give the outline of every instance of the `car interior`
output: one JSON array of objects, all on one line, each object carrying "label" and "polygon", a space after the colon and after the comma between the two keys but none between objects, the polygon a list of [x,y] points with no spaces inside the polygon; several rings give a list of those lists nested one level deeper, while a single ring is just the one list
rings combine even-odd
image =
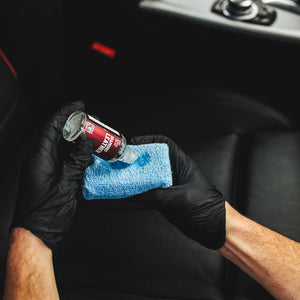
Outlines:
[{"label": "car interior", "polygon": [[[162,134],[172,139],[197,162],[200,168],[238,211],[261,224],[300,243],[300,120],[299,116],[300,24],[300,0],[141,0],[87,1],[67,0],[9,0],[1,2],[0,86],[1,188],[0,215],[0,291],[2,295],[9,233],[18,187],[20,167],[45,120],[66,103],[82,99],[86,104],[86,111],[99,117],[101,121],[123,133],[128,140],[137,135]],[[172,225],[155,209],[130,199],[88,200],[78,200],[78,208],[73,224],[54,259],[55,274],[61,299],[114,299],[118,300],[183,299],[225,299],[240,300],[274,299],[265,289],[214,250],[207,249],[184,235]]]}]

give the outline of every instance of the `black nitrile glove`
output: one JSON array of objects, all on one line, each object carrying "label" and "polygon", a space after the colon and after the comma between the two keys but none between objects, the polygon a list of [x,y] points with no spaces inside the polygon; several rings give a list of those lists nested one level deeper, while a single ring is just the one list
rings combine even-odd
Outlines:
[{"label": "black nitrile glove", "polygon": [[225,200],[222,194],[209,181],[202,173],[194,161],[181,150],[173,141],[166,137],[162,136],[140,136],[131,139],[130,144],[164,143],[168,144],[173,178],[173,186],[165,189],[161,188],[150,191],[140,195],[146,201],[154,204],[163,214],[168,220],[190,238],[200,243],[204,246],[211,249],[218,249],[224,245],[226,232],[225,227]]},{"label": "black nitrile glove", "polygon": [[62,135],[62,129],[68,117],[72,112],[85,109],[84,103],[78,101],[65,106],[58,112],[43,126],[36,143],[21,169],[20,183],[14,216],[11,228],[18,227],[22,227],[27,229],[42,240],[47,246],[53,250],[57,250],[57,246],[62,240],[66,231],[69,229],[76,209],[76,192],[82,181],[85,169],[92,161],[92,154],[94,151],[94,144],[91,139],[83,138],[78,139],[74,144],[64,141]]}]

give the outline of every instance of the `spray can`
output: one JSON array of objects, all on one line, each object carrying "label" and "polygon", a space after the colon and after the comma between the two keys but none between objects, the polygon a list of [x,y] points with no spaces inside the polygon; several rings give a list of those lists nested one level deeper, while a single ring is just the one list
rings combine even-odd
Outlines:
[{"label": "spray can", "polygon": [[88,138],[92,139],[95,145],[95,155],[107,161],[113,162],[114,161],[119,160],[129,164],[132,164],[137,158],[135,151],[131,148],[127,146],[126,138],[116,130],[108,126],[103,123],[97,118],[89,115],[81,111],[77,111],[72,113],[67,120],[63,129],[63,137],[68,141],[75,141],[81,134],[85,134]]}]

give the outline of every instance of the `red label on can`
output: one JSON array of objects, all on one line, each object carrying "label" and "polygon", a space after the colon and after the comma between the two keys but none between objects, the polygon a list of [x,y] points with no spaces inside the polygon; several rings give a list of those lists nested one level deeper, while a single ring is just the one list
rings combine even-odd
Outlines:
[{"label": "red label on can", "polygon": [[104,128],[99,124],[97,124],[88,118],[89,119],[85,122],[84,129],[86,136],[94,141],[95,147],[95,155],[96,155],[105,160],[110,160],[116,156],[120,149],[122,145],[122,138],[117,136]]}]

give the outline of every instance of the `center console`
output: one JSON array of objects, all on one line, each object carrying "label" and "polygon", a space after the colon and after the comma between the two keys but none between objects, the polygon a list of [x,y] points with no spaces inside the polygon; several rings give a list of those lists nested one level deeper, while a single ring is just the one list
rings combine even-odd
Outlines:
[{"label": "center console", "polygon": [[220,15],[228,18],[234,20],[244,21],[256,24],[265,25],[269,25],[273,24],[276,19],[276,11],[260,2],[252,0],[217,0],[212,7],[212,11]]},{"label": "center console", "polygon": [[146,0],[139,2],[142,9],[177,15],[177,16],[191,19],[195,21],[235,31],[241,31],[252,34],[281,39],[288,39],[296,42],[300,42],[300,1],[296,0],[204,0],[154,0]]}]

